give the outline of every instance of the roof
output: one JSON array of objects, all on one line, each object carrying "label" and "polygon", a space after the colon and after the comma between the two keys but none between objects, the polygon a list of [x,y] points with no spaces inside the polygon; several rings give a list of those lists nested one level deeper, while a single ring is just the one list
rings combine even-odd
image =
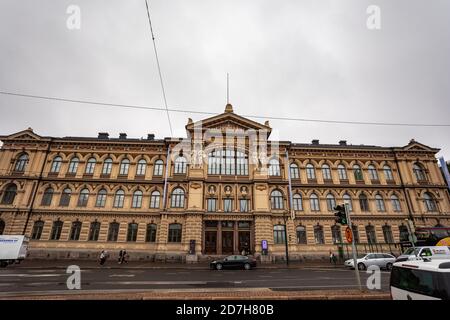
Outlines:
[{"label": "roof", "polygon": [[416,260],[399,262],[394,263],[394,266],[399,267],[414,269],[421,270],[436,271],[450,273],[450,259],[430,259],[431,261]]}]

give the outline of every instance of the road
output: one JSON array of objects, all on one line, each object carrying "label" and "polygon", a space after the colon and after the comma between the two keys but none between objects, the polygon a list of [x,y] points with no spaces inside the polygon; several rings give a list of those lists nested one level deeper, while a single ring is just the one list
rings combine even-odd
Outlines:
[{"label": "road", "polygon": [[[81,269],[81,291],[88,291],[100,290],[104,292],[159,289],[201,289],[222,288],[238,290],[244,288],[263,288],[275,291],[335,290],[357,288],[354,271],[341,268],[322,268],[318,267],[285,269],[285,268],[258,269],[246,271],[242,270],[224,270],[220,271],[204,269],[161,269],[129,268],[125,267],[118,269],[107,269],[93,268]],[[67,292],[67,280],[70,275],[62,268],[43,267],[39,268],[17,268],[12,266],[0,270],[0,297],[14,294],[59,293]],[[389,272],[381,271],[381,292],[388,292]],[[369,274],[361,271],[360,275],[364,288]]]}]

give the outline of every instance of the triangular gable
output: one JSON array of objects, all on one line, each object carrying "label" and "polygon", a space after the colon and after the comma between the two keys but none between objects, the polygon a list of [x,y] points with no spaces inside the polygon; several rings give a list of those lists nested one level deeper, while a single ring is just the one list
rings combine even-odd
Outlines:
[{"label": "triangular gable", "polygon": [[26,141],[33,140],[39,140],[37,141],[46,140],[43,137],[33,132],[34,131],[30,128],[26,129],[28,130],[25,130],[6,136],[1,137],[5,140],[28,140]]},{"label": "triangular gable", "polygon": [[435,152],[436,150],[436,149],[423,144],[418,142],[413,139],[409,142],[410,143],[402,148],[402,149],[406,151],[428,151]]},{"label": "triangular gable", "polygon": [[205,119],[200,121],[194,122],[190,119],[188,124],[186,126],[186,130],[192,132],[194,129],[194,127],[201,124],[202,130],[211,129],[215,130],[215,129],[223,131],[227,129],[241,129],[245,131],[250,129],[259,130],[266,130],[270,135],[271,129],[268,123],[262,124],[236,114],[232,110],[231,105],[227,105],[224,113]]}]

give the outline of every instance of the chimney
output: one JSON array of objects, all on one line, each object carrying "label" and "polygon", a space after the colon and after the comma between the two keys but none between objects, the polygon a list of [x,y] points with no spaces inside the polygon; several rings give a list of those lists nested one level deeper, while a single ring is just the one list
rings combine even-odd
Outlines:
[{"label": "chimney", "polygon": [[98,135],[98,139],[109,139],[109,134],[106,132],[99,132]]},{"label": "chimney", "polygon": [[347,141],[345,140],[340,140],[339,142],[339,146],[340,145],[344,146],[347,145]]},{"label": "chimney", "polygon": [[127,134],[125,133],[120,133],[119,135],[119,139],[127,139]]},{"label": "chimney", "polygon": [[315,145],[319,145],[319,140],[315,139],[313,141],[312,139],[312,144]]},{"label": "chimney", "polygon": [[154,140],[155,136],[154,134],[148,134],[147,136],[147,140]]}]

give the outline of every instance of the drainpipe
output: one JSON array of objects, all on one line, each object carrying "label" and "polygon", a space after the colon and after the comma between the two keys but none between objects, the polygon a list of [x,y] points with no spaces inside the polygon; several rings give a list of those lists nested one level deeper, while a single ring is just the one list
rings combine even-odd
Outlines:
[{"label": "drainpipe", "polygon": [[49,154],[52,141],[52,138],[48,143],[47,150],[46,148],[44,160],[36,183],[33,188],[33,191],[31,196],[32,198],[29,210],[28,209],[27,217],[22,234],[25,235],[28,224],[30,219],[33,212],[34,205],[37,194],[37,192],[39,189],[40,184],[42,180],[44,168]]}]

